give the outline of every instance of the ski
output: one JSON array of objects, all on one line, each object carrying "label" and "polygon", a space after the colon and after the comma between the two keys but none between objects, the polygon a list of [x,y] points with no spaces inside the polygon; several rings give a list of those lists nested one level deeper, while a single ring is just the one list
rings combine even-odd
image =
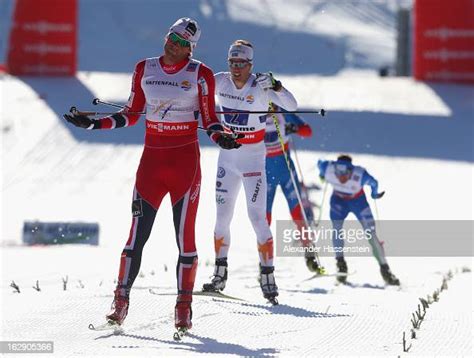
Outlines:
[{"label": "ski", "polygon": [[102,331],[113,330],[115,334],[116,333],[121,333],[123,330],[123,328],[118,324],[114,322],[110,321],[109,321],[105,323],[97,326],[92,325],[94,324],[89,324],[88,328],[91,330],[96,331]]},{"label": "ski", "polygon": [[225,299],[241,301],[245,301],[244,299],[229,295],[223,293],[219,291],[197,291],[192,293],[194,294],[192,295],[200,296],[204,296],[220,298]]},{"label": "ski", "polygon": [[178,327],[176,331],[173,336],[173,338],[175,341],[179,341],[187,334],[188,330],[186,327]]},{"label": "ski", "polygon": [[[232,300],[241,301],[245,302],[247,301],[243,299],[238,297],[228,295],[223,293],[219,291],[194,291],[192,296],[204,296],[218,298]],[[159,292],[153,289],[149,289],[149,293],[156,295],[176,295],[175,293],[163,292]]]},{"label": "ski", "polygon": [[309,281],[317,278],[332,277],[347,277],[356,273],[356,271],[351,271],[353,272],[343,273],[337,273],[315,274],[312,276],[302,281],[303,282]]}]

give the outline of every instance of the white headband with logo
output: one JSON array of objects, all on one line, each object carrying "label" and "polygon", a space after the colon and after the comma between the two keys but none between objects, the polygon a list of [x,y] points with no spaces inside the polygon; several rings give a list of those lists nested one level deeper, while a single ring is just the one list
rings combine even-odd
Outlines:
[{"label": "white headband with logo", "polygon": [[245,45],[240,44],[236,45],[235,44],[230,46],[228,53],[228,60],[237,59],[242,59],[251,62],[253,61],[253,48],[250,47]]}]

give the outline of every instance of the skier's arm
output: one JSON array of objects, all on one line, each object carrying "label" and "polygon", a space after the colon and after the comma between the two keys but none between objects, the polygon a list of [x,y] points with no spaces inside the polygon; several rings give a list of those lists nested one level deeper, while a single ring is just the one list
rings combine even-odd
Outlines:
[{"label": "skier's arm", "polygon": [[310,137],[312,134],[312,130],[309,124],[308,124],[300,117],[295,114],[291,113],[284,113],[286,123],[285,130],[286,134],[290,134],[295,133],[302,137]]},{"label": "skier's arm", "polygon": [[270,89],[268,90],[267,91],[269,99],[271,102],[290,111],[295,111],[297,108],[297,102],[293,95],[287,89],[282,86],[281,87],[278,91]]},{"label": "skier's arm", "polygon": [[198,83],[199,103],[203,127],[208,130],[208,134],[211,139],[212,140],[223,149],[233,149],[238,148],[242,145],[236,142],[236,138],[224,135],[214,131],[225,131],[215,112],[215,79],[212,70],[203,64],[201,64],[198,75]]},{"label": "skier's arm", "polygon": [[385,192],[378,193],[378,181],[373,177],[366,171],[364,171],[362,178],[361,184],[364,185],[369,185],[371,188],[371,196],[373,199],[377,199],[382,197],[383,196]]},{"label": "skier's arm", "polygon": [[320,173],[319,174],[320,178],[323,180],[324,180],[327,168],[329,164],[329,161],[318,160],[318,161],[317,165]]},{"label": "skier's arm", "polygon": [[141,81],[144,70],[145,61],[141,61],[136,66],[133,74],[132,81],[131,91],[128,102],[124,109],[110,116],[97,119],[93,119],[83,115],[71,115],[67,114],[63,116],[67,121],[75,125],[75,126],[90,130],[103,129],[112,129],[136,125],[140,116],[139,114],[127,114],[127,112],[139,113],[143,111],[145,104],[145,96],[141,86]]},{"label": "skier's arm", "polygon": [[[199,104],[202,121],[202,124],[205,129],[217,129],[222,130],[222,126],[215,112],[215,82],[214,75],[211,69],[203,64],[199,65],[198,82],[198,86]],[[211,137],[212,140],[212,134]]]}]

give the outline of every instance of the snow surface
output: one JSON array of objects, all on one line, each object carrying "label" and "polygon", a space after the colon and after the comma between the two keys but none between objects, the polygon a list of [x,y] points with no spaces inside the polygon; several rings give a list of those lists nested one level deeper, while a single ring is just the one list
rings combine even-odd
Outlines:
[{"label": "snow surface", "polygon": [[[340,152],[349,152],[376,177],[387,193],[377,206],[381,220],[473,220],[473,86],[422,84],[407,78],[378,78],[375,69],[393,58],[395,13],[398,5],[411,2],[393,1],[364,2],[359,7],[348,1],[199,1],[161,2],[168,11],[158,11],[153,1],[80,1],[80,72],[75,79],[16,78],[5,75],[0,78],[0,110],[2,130],[2,187],[0,291],[1,340],[54,340],[56,355],[185,355],[208,353],[223,355],[374,356],[403,354],[402,331],[410,337],[410,319],[420,300],[440,287],[444,273],[458,270],[437,303],[430,306],[409,354],[471,356],[473,336],[473,273],[460,273],[462,267],[472,268],[472,258],[388,258],[393,271],[403,282],[402,290],[384,287],[374,258],[348,258],[348,266],[357,272],[350,277],[351,287],[337,286],[331,277],[302,282],[310,276],[301,258],[275,258],[281,305],[273,308],[265,302],[258,287],[256,242],[242,196],[238,200],[232,225],[233,239],[226,293],[244,298],[244,303],[195,296],[193,327],[190,337],[179,343],[172,341],[174,296],[149,294],[149,288],[173,294],[176,286],[174,269],[177,255],[170,202],[165,199],[156,217],[154,229],[144,251],[140,276],[135,283],[124,334],[118,336],[87,330],[88,323],[100,324],[109,308],[120,256],[131,223],[129,210],[134,177],[142,149],[143,122],[133,128],[104,132],[88,132],[68,126],[60,117],[72,104],[87,110],[93,97],[124,103],[128,95],[132,68],[137,59],[161,52],[161,35],[187,5],[189,15],[197,17],[205,31],[195,56],[222,70],[228,44],[237,37],[246,37],[258,43],[257,70],[272,69],[297,98],[302,109],[328,109],[329,115],[325,119],[306,116],[316,134],[311,140],[295,140],[306,183],[319,183],[314,163],[320,158],[333,159]],[[195,287],[199,288],[213,272],[214,187],[218,150],[202,135],[202,190],[196,226],[200,263]],[[100,247],[73,246],[22,247],[21,233],[24,220],[50,221],[87,221],[100,223]],[[272,216],[276,219],[290,218],[282,193],[277,195]],[[128,16],[135,5],[144,9],[142,23]],[[308,50],[329,49],[310,59],[296,47]],[[336,270],[333,258],[321,259],[330,272]],[[13,293],[9,285],[13,279],[20,287],[21,294]],[[322,192],[312,192],[312,200],[321,204]],[[328,195],[323,205],[323,220],[328,218]],[[62,278],[68,276],[68,288],[63,292]],[[41,293],[32,289],[38,279]],[[225,23],[227,33],[220,30]]]}]

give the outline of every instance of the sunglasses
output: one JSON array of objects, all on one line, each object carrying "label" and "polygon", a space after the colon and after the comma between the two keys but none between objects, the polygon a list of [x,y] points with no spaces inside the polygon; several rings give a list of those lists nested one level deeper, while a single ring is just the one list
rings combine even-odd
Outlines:
[{"label": "sunglasses", "polygon": [[190,42],[184,39],[177,34],[175,33],[170,33],[168,36],[168,40],[175,44],[177,43],[179,46],[184,47],[191,47],[191,46]]},{"label": "sunglasses", "polygon": [[243,62],[228,61],[228,64],[230,68],[241,68],[241,69],[247,66],[250,62],[247,61]]},{"label": "sunglasses", "polygon": [[336,165],[335,171],[335,175],[338,176],[345,176],[349,175],[352,171],[351,168],[350,168],[345,165]]}]

